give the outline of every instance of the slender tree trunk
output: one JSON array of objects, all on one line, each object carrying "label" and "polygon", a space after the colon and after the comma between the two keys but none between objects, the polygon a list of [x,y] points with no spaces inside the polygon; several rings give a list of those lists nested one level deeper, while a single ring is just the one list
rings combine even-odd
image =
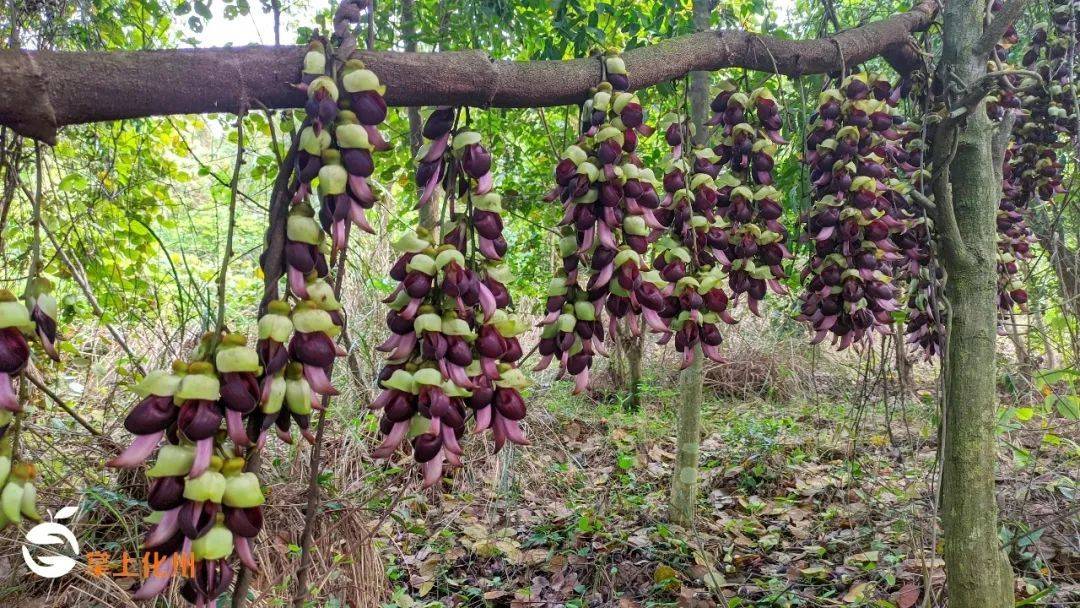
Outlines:
[{"label": "slender tree trunk", "polygon": [[[681,401],[678,409],[677,452],[670,499],[670,518],[672,522],[687,527],[692,526],[696,502],[701,428],[702,381],[702,361],[704,355],[699,344],[695,349],[694,362],[682,373]],[[708,135],[704,124],[708,104],[709,72],[691,72],[689,93],[692,122],[695,128],[694,145],[703,145]],[[693,21],[695,30],[703,31],[709,28],[710,0],[693,0]]]},{"label": "slender tree trunk", "polygon": [[697,494],[701,425],[702,381],[702,360],[704,356],[699,345],[695,349],[695,360],[682,374],[681,400],[678,409],[677,452],[671,492],[670,519],[673,523],[688,527],[693,524]]},{"label": "slender tree trunk", "polygon": [[[941,511],[950,608],[1011,608],[1014,604],[1012,571],[998,537],[998,511],[995,495],[996,439],[994,430],[996,417],[996,207],[1001,194],[1001,159],[1012,120],[1006,120],[996,134],[982,100],[959,122],[942,124],[934,138],[935,169],[940,173],[933,186],[943,249],[943,264],[947,274],[946,296],[951,307],[949,343],[945,366],[945,398]],[[938,77],[949,84],[949,98],[955,105],[986,72],[987,55],[979,49],[987,4],[980,0],[949,0],[944,9],[943,48]]]},{"label": "slender tree trunk", "polygon": [[644,340],[642,335],[635,336],[631,335],[624,341],[623,348],[626,358],[627,367],[628,397],[626,409],[631,412],[636,412],[640,410],[641,404],[640,396],[641,370]]}]

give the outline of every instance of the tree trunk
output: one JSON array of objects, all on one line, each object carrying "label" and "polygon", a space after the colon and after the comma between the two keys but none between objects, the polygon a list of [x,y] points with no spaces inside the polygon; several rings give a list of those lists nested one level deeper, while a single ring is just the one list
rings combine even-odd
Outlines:
[{"label": "tree trunk", "polygon": [[[701,426],[702,383],[702,361],[704,355],[700,346],[696,344],[694,362],[682,373],[681,401],[678,409],[677,432],[677,453],[670,499],[670,518],[673,523],[688,527],[692,526],[696,502]],[[705,123],[708,106],[709,72],[691,72],[689,97],[691,117],[695,130],[693,144],[702,146],[708,138]],[[711,0],[693,0],[693,23],[696,31],[708,30]]]},{"label": "tree trunk", "polygon": [[[947,273],[946,297],[951,307],[949,340],[945,365],[945,398],[941,513],[950,608],[1010,608],[1014,605],[1012,572],[998,537],[998,512],[995,494],[996,437],[994,430],[996,418],[996,211],[1001,192],[1001,160],[1011,120],[1006,120],[997,135],[981,100],[971,108],[969,114],[955,123],[942,124],[934,139],[935,169],[941,171],[934,187],[944,266]],[[948,83],[959,83],[970,90],[986,72],[987,56],[981,49],[986,2],[971,0],[951,0],[944,9],[943,48],[938,77]],[[950,86],[950,99],[956,104],[967,92]]]},{"label": "tree trunk", "polygon": [[681,398],[677,413],[678,417],[678,426],[676,442],[677,450],[670,501],[670,522],[689,528],[693,524],[697,495],[697,482],[699,461],[701,426],[702,382],[702,361],[704,357],[699,344],[695,348],[695,360],[682,374]]},{"label": "tree trunk", "polygon": [[625,409],[630,412],[638,412],[641,406],[640,395],[641,370],[644,341],[643,335],[635,336],[631,335],[623,342],[623,350],[625,354],[628,371],[628,400]]}]

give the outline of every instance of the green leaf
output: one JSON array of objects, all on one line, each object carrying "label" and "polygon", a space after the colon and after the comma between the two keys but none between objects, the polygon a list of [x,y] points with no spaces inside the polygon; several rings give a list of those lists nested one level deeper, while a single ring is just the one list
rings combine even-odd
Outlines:
[{"label": "green leaf", "polygon": [[59,189],[66,192],[71,192],[85,189],[88,184],[87,180],[81,173],[70,173],[62,179],[59,185]]},{"label": "green leaf", "polygon": [[1080,420],[1080,397],[1073,395],[1051,395],[1046,398],[1046,405],[1053,406],[1062,417],[1072,420]]}]

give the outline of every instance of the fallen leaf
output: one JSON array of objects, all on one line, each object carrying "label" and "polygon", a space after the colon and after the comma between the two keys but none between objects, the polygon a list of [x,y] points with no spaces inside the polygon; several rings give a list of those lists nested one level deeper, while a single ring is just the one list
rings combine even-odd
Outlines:
[{"label": "fallen leaf", "polygon": [[667,565],[661,565],[658,566],[654,572],[653,579],[656,584],[664,586],[668,588],[677,588],[679,585],[677,578],[678,574],[675,569]]},{"label": "fallen leaf", "polygon": [[864,600],[870,588],[871,584],[867,582],[862,582],[852,586],[842,598],[843,601],[849,603],[859,602]]},{"label": "fallen leaf", "polygon": [[913,583],[909,583],[904,584],[897,594],[896,601],[898,608],[910,608],[916,604],[920,595],[919,588]]}]

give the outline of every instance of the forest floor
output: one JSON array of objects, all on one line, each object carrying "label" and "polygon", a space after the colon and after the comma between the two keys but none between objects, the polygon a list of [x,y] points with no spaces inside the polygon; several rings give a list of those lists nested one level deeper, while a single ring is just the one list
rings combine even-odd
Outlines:
[{"label": "forest floor", "polygon": [[[533,446],[496,459],[475,479],[455,481],[455,491],[398,503],[394,518],[383,525],[378,545],[390,582],[389,606],[704,606],[895,606],[940,605],[944,582],[943,561],[926,549],[939,543],[932,531],[936,441],[932,421],[935,404],[915,398],[889,416],[879,407],[856,408],[839,394],[812,402],[786,403],[711,395],[705,408],[699,513],[694,529],[686,530],[665,524],[666,498],[674,456],[672,402],[678,395],[672,390],[650,391],[643,412],[627,414],[617,400],[598,401],[592,396],[573,398],[554,389],[530,426]],[[1075,482],[1061,473],[1077,463],[1076,445],[1060,450],[1046,449],[1025,464],[1028,473],[1002,471],[1003,516],[1015,536],[1009,546],[1019,573],[1016,591],[1032,605],[1080,605]],[[1060,517],[1072,510],[1072,522]]]},{"label": "forest floor", "polygon": [[[530,393],[527,430],[533,445],[490,454],[484,440],[466,442],[466,466],[434,489],[420,492],[417,468],[405,454],[388,464],[371,460],[378,418],[367,413],[366,380],[360,376],[332,406],[320,483],[329,499],[315,536],[312,608],[389,608],[574,606],[635,607],[855,606],[902,608],[944,606],[944,573],[934,504],[937,436],[934,372],[920,367],[900,400],[894,371],[876,375],[864,359],[824,357],[794,341],[763,334],[748,344],[729,344],[730,364],[707,366],[699,495],[695,525],[689,530],[666,524],[667,496],[674,457],[674,412],[679,394],[672,352],[648,353],[641,411],[628,413],[604,363],[589,395],[569,396],[568,385],[543,373]],[[999,493],[1005,542],[1017,573],[1018,606],[1080,606],[1080,446],[1080,422],[1066,420],[1007,393],[1009,366],[1003,364],[999,454]],[[114,448],[78,434],[52,444],[70,475],[42,488],[42,504],[54,507],[79,497],[82,505],[76,528],[84,548],[137,551],[141,543],[144,479],[101,477],[101,459]],[[309,451],[273,443],[262,464],[267,490],[266,523],[256,554],[262,565],[247,606],[288,606],[300,549]],[[16,533],[0,542],[0,604],[26,606],[135,606],[126,594],[134,580],[91,576],[83,566],[53,582],[23,576]],[[163,606],[183,606],[173,591]],[[889,370],[889,357],[879,356],[880,370]],[[86,390],[106,395],[106,383]]]}]

